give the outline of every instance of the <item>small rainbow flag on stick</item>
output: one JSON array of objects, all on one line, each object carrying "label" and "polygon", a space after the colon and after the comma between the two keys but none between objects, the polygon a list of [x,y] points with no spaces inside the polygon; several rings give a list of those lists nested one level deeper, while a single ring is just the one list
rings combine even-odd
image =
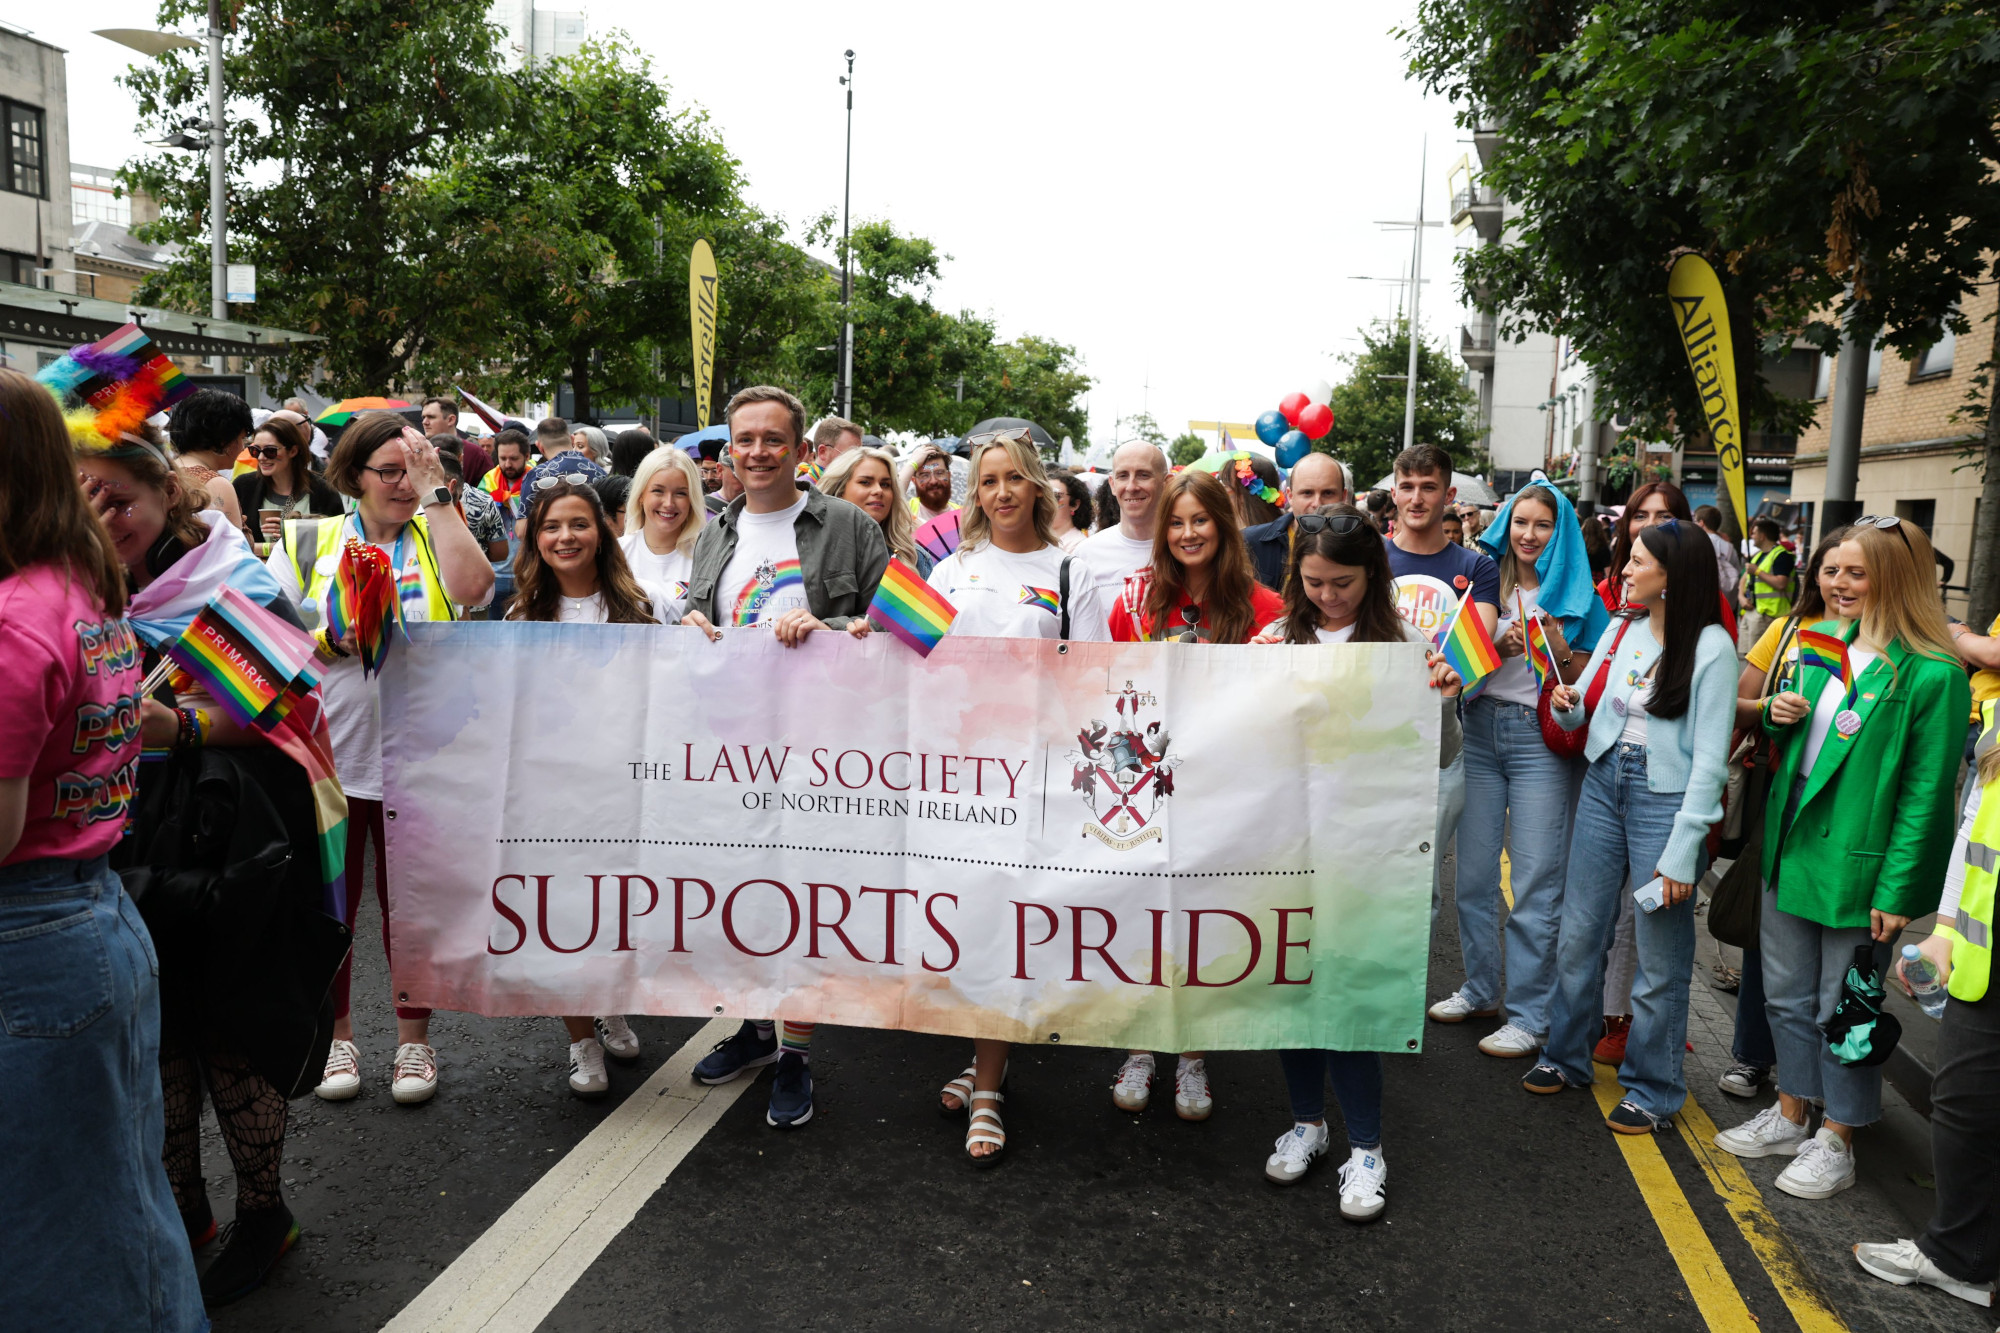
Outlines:
[{"label": "small rainbow flag on stick", "polygon": [[1523,620],[1526,655],[1529,666],[1535,677],[1539,689],[1546,688],[1550,681],[1557,678],[1556,668],[1547,637],[1542,615],[1539,611],[1526,615]]},{"label": "small rainbow flag on stick", "polygon": [[877,626],[893,634],[926,658],[948,632],[956,614],[955,608],[902,561],[892,557],[870,605],[868,618]]},{"label": "small rainbow flag on stick", "polygon": [[183,635],[164,650],[187,675],[241,724],[268,731],[319,681],[311,637],[264,609],[239,590],[225,584],[192,620]]},{"label": "small rainbow flag on stick", "polygon": [[1818,630],[1801,629],[1795,634],[1800,666],[1810,665],[1818,666],[1837,678],[1844,685],[1849,683],[1851,664],[1846,642],[1838,637]]},{"label": "small rainbow flag on stick", "polygon": [[378,547],[350,538],[343,552],[328,599],[327,624],[329,638],[339,640],[353,632],[366,676],[379,673],[391,641],[391,631],[402,624],[396,574],[387,555]]},{"label": "small rainbow flag on stick", "polygon": [[1470,596],[1462,600],[1453,619],[1437,638],[1438,649],[1463,682],[1464,698],[1474,697],[1485,679],[1499,668],[1502,660]]}]

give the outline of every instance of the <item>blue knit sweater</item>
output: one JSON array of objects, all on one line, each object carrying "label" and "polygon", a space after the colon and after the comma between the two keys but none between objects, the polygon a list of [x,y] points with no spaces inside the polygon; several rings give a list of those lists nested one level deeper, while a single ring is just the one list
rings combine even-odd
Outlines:
[{"label": "blue knit sweater", "polygon": [[[1723,813],[1721,801],[1734,722],[1739,664],[1729,634],[1718,624],[1705,627],[1698,640],[1687,711],[1678,718],[1649,717],[1647,732],[1648,788],[1655,793],[1685,793],[1671,836],[1657,866],[1661,873],[1680,882],[1694,882],[1707,830]],[[1651,689],[1650,684],[1633,685],[1626,674],[1613,669],[1590,721],[1585,755],[1592,763],[1613,749],[1625,727],[1627,717],[1612,706],[1613,698],[1630,698],[1636,688]],[[1580,704],[1573,710],[1553,712],[1564,729],[1573,731],[1584,725],[1585,715],[1580,699],[1618,638],[1615,626],[1603,634],[1577,684]],[[1626,647],[1646,646],[1636,673],[1643,678],[1661,652],[1643,618],[1626,629]]]}]

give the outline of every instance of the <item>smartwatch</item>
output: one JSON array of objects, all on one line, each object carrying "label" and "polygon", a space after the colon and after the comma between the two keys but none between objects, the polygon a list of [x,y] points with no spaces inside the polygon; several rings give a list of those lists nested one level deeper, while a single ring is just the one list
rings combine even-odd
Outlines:
[{"label": "smartwatch", "polygon": [[423,508],[435,505],[449,505],[452,501],[451,492],[447,486],[439,486],[434,488],[425,495],[422,501]]}]

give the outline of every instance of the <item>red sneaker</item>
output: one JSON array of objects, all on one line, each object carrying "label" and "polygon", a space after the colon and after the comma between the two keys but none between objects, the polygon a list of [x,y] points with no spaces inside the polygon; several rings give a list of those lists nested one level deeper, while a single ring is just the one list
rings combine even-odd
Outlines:
[{"label": "red sneaker", "polygon": [[1621,1065],[1624,1058],[1632,1019],[1630,1015],[1616,1016],[1607,1015],[1604,1020],[1604,1033],[1593,1051],[1593,1060],[1615,1067]]}]

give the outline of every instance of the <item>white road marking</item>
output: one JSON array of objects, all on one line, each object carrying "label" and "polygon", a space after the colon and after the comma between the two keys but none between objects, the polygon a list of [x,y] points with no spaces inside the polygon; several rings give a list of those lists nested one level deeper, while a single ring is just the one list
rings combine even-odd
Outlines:
[{"label": "white road marking", "polygon": [[529,1190],[386,1326],[383,1333],[473,1333],[531,1333],[755,1078],[745,1077],[715,1088],[697,1084],[690,1077],[695,1062],[737,1029],[740,1020],[718,1018],[705,1026]]}]

